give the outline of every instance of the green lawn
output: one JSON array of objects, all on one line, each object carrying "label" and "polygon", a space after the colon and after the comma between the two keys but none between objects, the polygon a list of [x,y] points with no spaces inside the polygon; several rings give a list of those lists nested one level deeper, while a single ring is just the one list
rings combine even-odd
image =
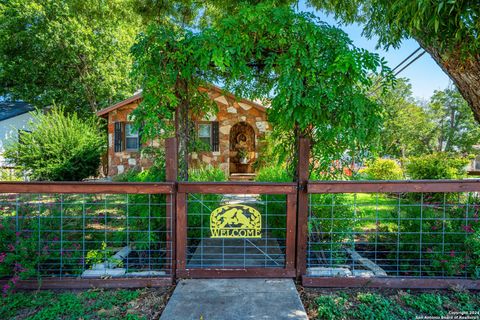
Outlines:
[{"label": "green lawn", "polygon": [[158,319],[168,299],[171,289],[167,288],[157,289],[117,290],[61,291],[63,292],[46,291],[13,293],[0,298],[0,319],[43,319],[47,320],[58,319]]},{"label": "green lawn", "polygon": [[404,319],[412,319],[425,316],[435,316],[439,317],[448,315],[455,316],[462,312],[470,314],[474,320],[480,318],[480,297],[477,293],[447,291],[427,292],[416,291],[351,289],[337,290],[305,289],[302,295],[302,299],[307,310],[310,319],[376,319],[383,320]]}]

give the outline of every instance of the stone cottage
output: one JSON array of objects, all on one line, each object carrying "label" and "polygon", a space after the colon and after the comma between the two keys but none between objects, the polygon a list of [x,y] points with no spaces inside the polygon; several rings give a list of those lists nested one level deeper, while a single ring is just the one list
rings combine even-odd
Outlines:
[{"label": "stone cottage", "polygon": [[[217,87],[213,86],[207,89],[209,97],[218,105],[218,114],[209,116],[205,116],[195,121],[196,131],[199,139],[207,145],[209,150],[191,154],[189,161],[191,166],[198,166],[202,164],[208,164],[219,167],[232,179],[251,179],[255,174],[254,164],[259,155],[265,135],[271,128],[267,120],[266,108],[260,104],[246,99],[239,99]],[[147,169],[151,164],[150,160],[142,157],[140,151],[142,146],[138,132],[134,130],[130,116],[131,112],[138,106],[142,99],[141,92],[125,100],[97,112],[98,116],[106,118],[108,122],[108,177],[123,173],[131,169]],[[155,146],[159,146],[157,142],[149,142]]]}]

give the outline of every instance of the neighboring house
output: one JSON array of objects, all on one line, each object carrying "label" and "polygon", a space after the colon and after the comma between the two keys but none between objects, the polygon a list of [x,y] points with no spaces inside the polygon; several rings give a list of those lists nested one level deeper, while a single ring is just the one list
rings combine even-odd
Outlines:
[{"label": "neighboring house", "polygon": [[33,118],[29,112],[35,110],[32,106],[23,102],[16,102],[0,101],[0,167],[10,167],[14,165],[7,163],[3,157],[3,155],[5,144],[14,139],[18,139],[19,132],[26,131],[28,124]]},{"label": "neighboring house", "polygon": [[[210,150],[191,154],[189,161],[191,166],[198,166],[202,164],[208,164],[219,167],[230,177],[240,179],[249,179],[255,174],[254,161],[258,158],[264,136],[271,128],[267,121],[266,108],[258,103],[245,99],[236,99],[232,94],[226,93],[218,87],[213,86],[208,89],[209,97],[214,100],[218,106],[218,113],[212,116],[208,116],[195,120],[196,129],[199,139],[207,144]],[[138,106],[142,99],[141,92],[125,100],[97,112],[97,115],[106,118],[108,122],[108,175],[112,176],[123,173],[130,169],[138,169],[142,170],[149,167],[152,163],[147,159],[142,157],[140,151],[142,147],[138,132],[134,131],[129,114]],[[156,147],[159,143],[151,142]]]}]

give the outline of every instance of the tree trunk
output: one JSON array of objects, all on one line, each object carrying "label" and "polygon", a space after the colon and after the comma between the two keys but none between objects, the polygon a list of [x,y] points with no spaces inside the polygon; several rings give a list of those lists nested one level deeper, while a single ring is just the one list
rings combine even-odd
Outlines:
[{"label": "tree trunk", "polygon": [[189,134],[188,119],[189,109],[188,90],[188,86],[186,82],[182,80],[178,80],[176,84],[176,95],[179,101],[179,104],[176,110],[175,117],[175,128],[178,146],[178,181],[188,181],[188,144]]},{"label": "tree trunk", "polygon": [[432,57],[442,69],[453,81],[464,98],[468,103],[473,112],[476,121],[480,123],[480,54],[466,56],[462,58],[460,52],[446,54],[441,52],[436,48],[423,45],[421,41],[417,38],[417,40],[420,44]]}]

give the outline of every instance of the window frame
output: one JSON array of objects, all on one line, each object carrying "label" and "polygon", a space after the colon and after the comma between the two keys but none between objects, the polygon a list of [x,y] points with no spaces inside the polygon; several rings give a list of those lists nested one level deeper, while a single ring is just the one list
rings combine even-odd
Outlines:
[{"label": "window frame", "polygon": [[[125,122],[125,131],[124,135],[125,147],[125,151],[135,152],[137,151],[138,152],[140,148],[140,135],[139,130],[136,130],[136,134],[130,134],[129,126],[133,126],[133,122]],[[137,143],[136,144],[136,148],[129,148],[127,143],[128,139],[136,139]]]},{"label": "window frame", "polygon": [[[213,143],[212,138],[213,140],[212,128],[213,126],[211,121],[199,121],[197,124],[197,131],[198,139],[203,142],[206,142],[202,140],[203,139],[208,138],[209,139],[208,145],[211,152],[212,146],[213,148]],[[208,137],[206,136],[202,137],[200,134],[200,127],[203,126],[208,126],[209,128],[209,135]]]}]

